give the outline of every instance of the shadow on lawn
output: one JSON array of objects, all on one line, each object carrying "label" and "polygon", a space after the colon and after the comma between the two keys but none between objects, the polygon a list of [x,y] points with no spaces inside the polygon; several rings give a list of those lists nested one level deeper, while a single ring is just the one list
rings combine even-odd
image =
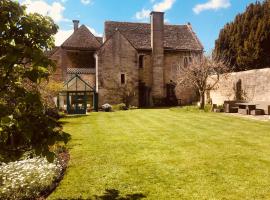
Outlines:
[{"label": "shadow on lawn", "polygon": [[65,118],[83,118],[88,116],[90,115],[82,114],[76,114],[72,115],[65,115],[64,119]]},{"label": "shadow on lawn", "polygon": [[137,200],[142,199],[147,197],[143,194],[142,193],[128,194],[125,196],[121,196],[119,191],[115,189],[106,189],[106,190],[103,195],[99,196],[95,195],[94,198],[96,200]]},{"label": "shadow on lawn", "polygon": [[[103,195],[97,196],[99,195],[94,195],[93,198],[87,198],[87,200],[140,200],[147,197],[144,194],[140,193],[128,194],[124,196],[121,196],[119,191],[115,189],[106,189]],[[84,198],[76,198],[76,200],[82,200],[86,198]],[[65,200],[63,199],[58,199],[61,200]]]}]

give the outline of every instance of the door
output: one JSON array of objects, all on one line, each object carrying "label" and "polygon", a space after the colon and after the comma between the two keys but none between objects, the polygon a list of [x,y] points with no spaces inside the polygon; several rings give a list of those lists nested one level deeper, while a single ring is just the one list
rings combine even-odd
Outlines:
[{"label": "door", "polygon": [[68,92],[67,95],[67,110],[68,114],[86,114],[87,106],[87,99],[86,92]]},{"label": "door", "polygon": [[139,83],[139,107],[146,107],[150,106],[150,91],[151,89],[144,84],[146,83],[140,82]]},{"label": "door", "polygon": [[167,106],[176,106],[178,103],[177,98],[175,93],[175,89],[176,85],[174,82],[170,81],[170,83],[166,84],[166,91],[167,93],[166,98],[166,102]]}]

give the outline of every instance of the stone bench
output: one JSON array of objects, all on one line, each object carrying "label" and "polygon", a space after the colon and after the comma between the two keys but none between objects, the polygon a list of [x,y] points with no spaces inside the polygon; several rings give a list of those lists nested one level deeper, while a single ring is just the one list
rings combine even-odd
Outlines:
[{"label": "stone bench", "polygon": [[248,115],[249,113],[248,114],[248,109],[246,109],[238,108],[238,112],[239,114]]},{"label": "stone bench", "polygon": [[244,101],[224,101],[224,112],[227,113],[236,113],[238,112],[238,108],[237,103],[244,103]]},{"label": "stone bench", "polygon": [[258,101],[259,102],[255,102],[257,103],[256,108],[257,109],[263,110],[263,114],[268,115],[270,115],[270,102]]},{"label": "stone bench", "polygon": [[260,109],[254,109],[256,110],[251,110],[250,113],[252,115],[263,115],[264,114],[264,110]]}]

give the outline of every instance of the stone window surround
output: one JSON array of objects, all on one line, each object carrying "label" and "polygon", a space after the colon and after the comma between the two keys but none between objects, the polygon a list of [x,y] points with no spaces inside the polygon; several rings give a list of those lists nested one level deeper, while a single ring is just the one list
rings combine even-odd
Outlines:
[{"label": "stone window surround", "polygon": [[[145,65],[145,58],[146,54],[142,53],[138,54],[138,59],[137,57],[138,61],[138,67],[139,69],[143,69]],[[142,67],[140,67],[140,57],[142,57]]]},{"label": "stone window surround", "polygon": [[[120,84],[121,85],[125,85],[127,81],[127,77],[126,73],[122,72],[120,74],[120,82],[119,80]],[[123,78],[123,79],[122,80],[122,78]],[[123,83],[123,81],[124,81],[124,82]]]},{"label": "stone window surround", "polygon": [[189,63],[191,63],[193,60],[192,56],[184,56],[183,61],[184,68],[185,67],[187,67]]},{"label": "stone window surround", "polygon": [[138,57],[139,68],[142,69],[144,68],[144,58],[145,54],[139,54]]}]

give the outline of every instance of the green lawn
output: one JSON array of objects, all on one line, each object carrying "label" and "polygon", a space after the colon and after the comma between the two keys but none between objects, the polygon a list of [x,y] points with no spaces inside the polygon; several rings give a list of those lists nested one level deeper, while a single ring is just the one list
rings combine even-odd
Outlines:
[{"label": "green lawn", "polygon": [[68,169],[63,181],[49,199],[79,199],[95,199],[97,195],[99,199],[119,199],[121,195],[125,199],[140,199],[144,196],[148,199],[231,199],[270,199],[270,123],[255,121],[233,117],[229,117],[222,114],[198,112],[189,112],[178,109],[148,109],[142,110],[122,111],[110,113],[92,113],[88,116],[78,117],[70,117],[65,119],[65,131],[71,134],[72,138],[69,144],[71,158]]}]

